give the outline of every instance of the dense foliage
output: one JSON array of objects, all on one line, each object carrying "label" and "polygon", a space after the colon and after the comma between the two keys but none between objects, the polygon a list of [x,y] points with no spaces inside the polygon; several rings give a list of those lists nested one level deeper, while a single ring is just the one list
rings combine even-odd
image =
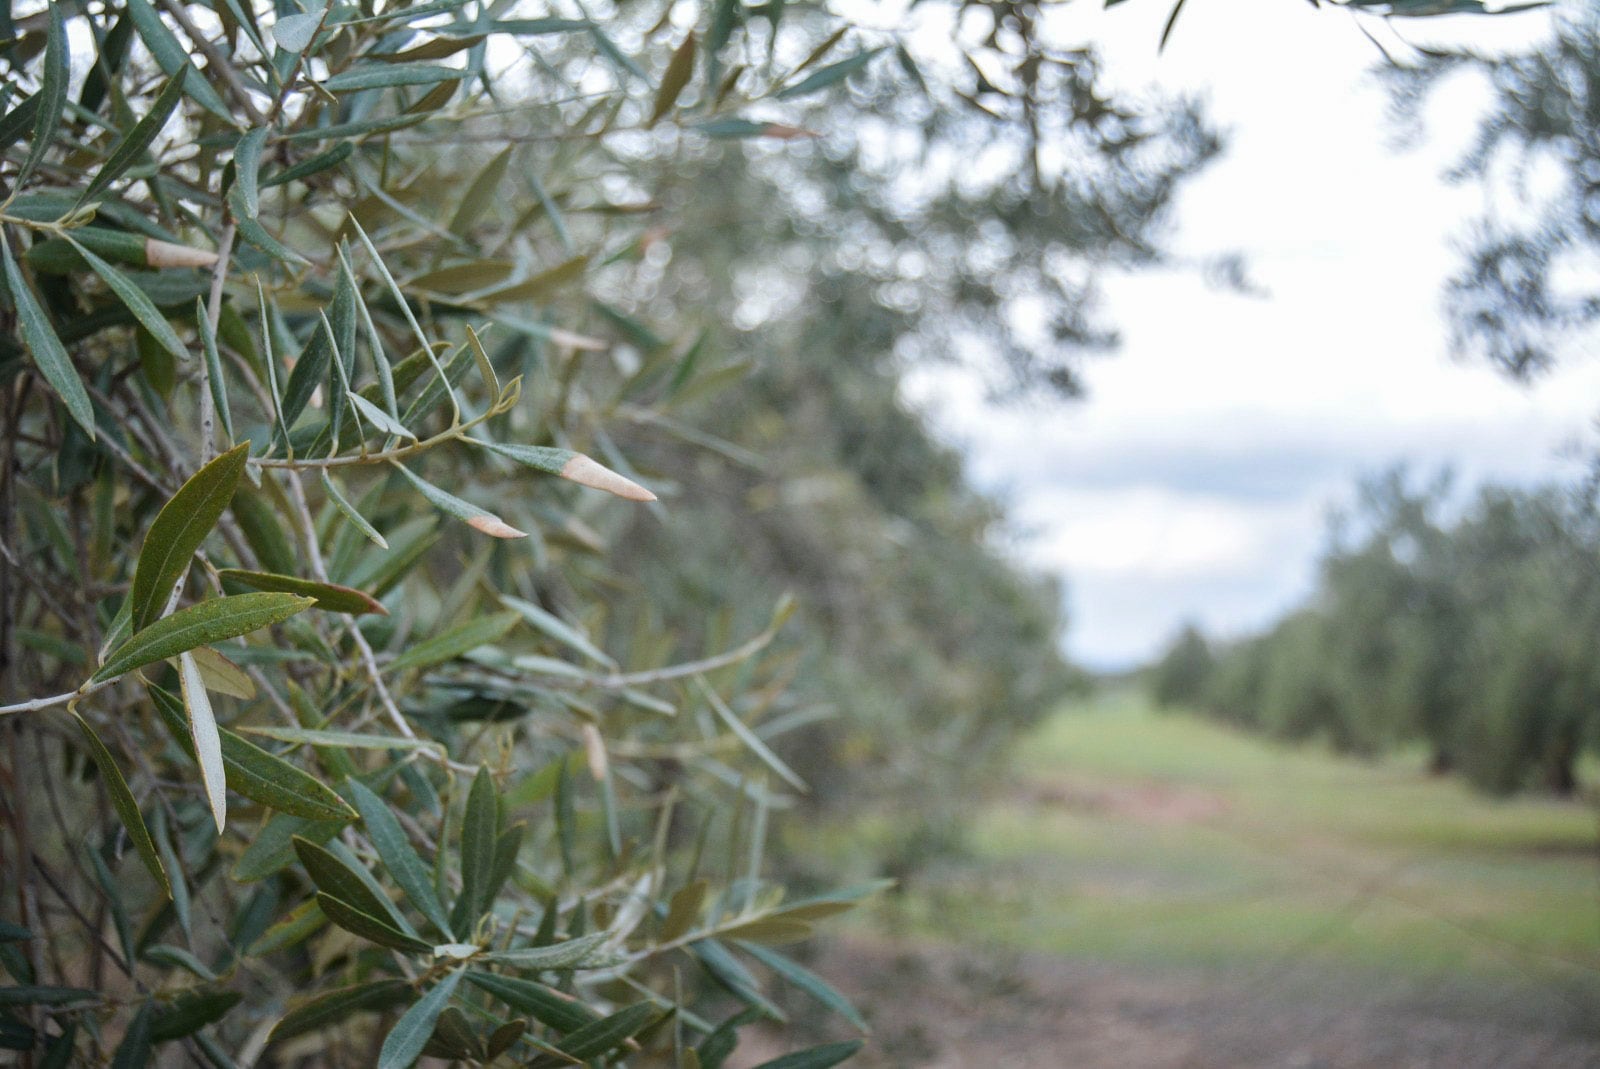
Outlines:
[{"label": "dense foliage", "polygon": [[[1592,495],[1548,488],[1530,491],[1485,487],[1468,507],[1451,517],[1447,479],[1413,489],[1398,471],[1364,486],[1359,507],[1323,557],[1319,587],[1311,602],[1264,634],[1220,649],[1200,688],[1190,688],[1185,700],[1225,719],[1285,739],[1321,739],[1346,752],[1374,754],[1411,742],[1427,746],[1435,772],[1456,771],[1482,790],[1499,793],[1536,786],[1567,794],[1577,788],[1577,758],[1600,743],[1600,677],[1589,640],[1600,619],[1600,519]],[[1172,679],[1176,665],[1192,663],[1192,640],[1180,640],[1154,675],[1158,684]]]}]

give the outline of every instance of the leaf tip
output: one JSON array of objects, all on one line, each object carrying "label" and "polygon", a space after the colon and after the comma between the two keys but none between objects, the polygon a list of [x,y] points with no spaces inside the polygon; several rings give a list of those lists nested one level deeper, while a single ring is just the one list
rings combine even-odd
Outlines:
[{"label": "leaf tip", "polygon": [[482,515],[474,516],[467,520],[468,524],[477,530],[492,537],[507,539],[517,539],[527,537],[527,532],[522,531],[510,525],[496,515],[486,513]]},{"label": "leaf tip", "polygon": [[564,464],[558,475],[581,485],[605,491],[628,500],[643,502],[657,501],[656,495],[648,489],[600,464],[584,454],[576,454]]}]

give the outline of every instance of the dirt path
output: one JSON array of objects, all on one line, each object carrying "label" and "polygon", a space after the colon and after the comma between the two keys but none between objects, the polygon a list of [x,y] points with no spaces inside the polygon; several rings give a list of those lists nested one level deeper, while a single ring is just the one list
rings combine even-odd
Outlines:
[{"label": "dirt path", "polygon": [[[856,1002],[875,1028],[869,1049],[853,1064],[865,1069],[917,1066],[932,1069],[1049,1069],[1558,1069],[1600,1068],[1600,1012],[1575,1002],[1531,1007],[1497,1000],[1494,992],[1396,988],[1304,967],[1261,985],[1260,978],[1079,963],[1041,955],[989,956],[860,937],[834,943],[813,964]],[[750,1047],[747,1066],[779,1052]]]}]

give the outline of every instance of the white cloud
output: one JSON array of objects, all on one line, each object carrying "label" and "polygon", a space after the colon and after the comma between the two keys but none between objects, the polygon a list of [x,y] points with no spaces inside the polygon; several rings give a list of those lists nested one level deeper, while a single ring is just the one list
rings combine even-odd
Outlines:
[{"label": "white cloud", "polygon": [[[1186,617],[1226,632],[1263,624],[1309,590],[1327,511],[1362,476],[1404,459],[1423,472],[1450,463],[1464,479],[1530,482],[1571,474],[1559,449],[1587,433],[1600,402],[1600,364],[1576,354],[1553,376],[1527,388],[1449,359],[1438,294],[1454,263],[1451,241],[1479,201],[1437,178],[1450,153],[1432,143],[1421,152],[1389,154],[1384,99],[1366,72],[1380,57],[1344,14],[1276,0],[1240,2],[1185,12],[1165,57],[1154,60],[1162,4],[1133,4],[1086,20],[1125,85],[1156,75],[1167,87],[1207,90],[1215,117],[1233,130],[1232,151],[1182,196],[1175,245],[1194,257],[1239,248],[1270,297],[1262,300],[1208,289],[1194,272],[1168,271],[1109,282],[1106,304],[1125,341],[1120,353],[1086,367],[1089,401],[1044,412],[989,409],[959,372],[921,372],[908,391],[936,408],[949,435],[966,444],[978,482],[1008,497],[1022,526],[1033,534],[1024,551],[1033,562],[1065,575],[1072,610],[1071,653],[1093,664],[1124,664],[1150,656]],[[1463,93],[1442,103],[1431,118],[1451,146],[1463,144],[1481,95]],[[1507,45],[1542,32],[1542,20],[1495,20],[1494,38]],[[1483,34],[1482,21],[1452,19],[1445,32]]]}]

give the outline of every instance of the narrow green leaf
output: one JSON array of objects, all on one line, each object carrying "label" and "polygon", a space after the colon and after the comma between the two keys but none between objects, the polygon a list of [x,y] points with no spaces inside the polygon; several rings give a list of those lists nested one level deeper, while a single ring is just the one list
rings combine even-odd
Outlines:
[{"label": "narrow green leaf", "polygon": [[499,599],[503,605],[518,612],[528,624],[545,635],[591,659],[615,669],[617,662],[594,644],[590,639],[577,628],[537,605],[512,596],[503,596]]},{"label": "narrow green leaf", "polygon": [[469,981],[518,1012],[525,1013],[537,1020],[561,1032],[573,1032],[599,1020],[600,1016],[579,999],[531,980],[505,976],[474,970],[466,974]]},{"label": "narrow green leaf", "polygon": [[191,560],[233,497],[248,460],[248,441],[218,456],[190,477],[163,507],[147,533],[136,564],[130,592],[131,622],[136,632],[161,616],[173,588],[188,568]]},{"label": "narrow green leaf", "polygon": [[871,49],[819,69],[801,81],[780,91],[776,99],[787,100],[820,91],[841,81],[867,66],[883,49]]},{"label": "narrow green leaf", "polygon": [[151,1001],[145,1001],[140,1006],[111,1059],[110,1069],[144,1069],[148,1061],[152,1044],[151,1028],[155,1004]]},{"label": "narrow green leaf", "polygon": [[574,1059],[586,1062],[599,1058],[619,1048],[633,1036],[661,1018],[665,1013],[652,1002],[645,999],[565,1036],[557,1048]]},{"label": "narrow green leaf", "polygon": [[304,265],[309,265],[310,261],[300,254],[282,243],[262,226],[256,219],[240,215],[239,194],[236,188],[229,191],[228,202],[234,212],[238,237],[275,261]]},{"label": "narrow green leaf", "polygon": [[420,63],[402,64],[367,64],[342,72],[323,81],[323,87],[333,92],[357,91],[378,88],[437,84],[444,81],[461,79],[463,71],[439,65]]},{"label": "narrow green leaf", "polygon": [[462,880],[462,892],[454,915],[459,921],[457,927],[465,932],[470,928],[487,907],[485,898],[494,858],[495,840],[498,834],[496,793],[494,782],[487,769],[480,767],[470,787],[460,834],[460,865]]},{"label": "narrow green leaf", "polygon": [[327,848],[298,836],[293,839],[293,847],[299,860],[319,890],[366,914],[382,919],[386,923],[411,937],[410,926],[364,870],[359,870]]},{"label": "narrow green leaf", "polygon": [[774,772],[797,789],[803,792],[808,789],[803,780],[791,769],[746,725],[736,715],[702,677],[697,676],[696,680],[702,692],[717,715],[743,744]]},{"label": "narrow green leaf", "polygon": [[432,945],[413,936],[408,935],[388,922],[320,891],[316,899],[319,907],[330,921],[349,932],[378,945],[418,954],[431,953]]},{"label": "narrow green leaf", "polygon": [[37,95],[39,102],[29,151],[11,184],[12,189],[24,190],[38,165],[52,146],[65,107],[71,70],[70,45],[60,6],[52,3],[49,9],[49,22],[40,89]]},{"label": "narrow green leaf", "polygon": [[29,928],[9,922],[0,920],[0,943],[7,943],[32,940],[34,936]]},{"label": "narrow green leaf", "polygon": [[739,947],[788,982],[801,990],[820,1004],[843,1018],[864,1033],[870,1030],[866,1022],[846,998],[819,976],[786,956],[756,943],[738,942]]},{"label": "narrow green leaf", "polygon": [[352,800],[365,826],[367,833],[385,867],[411,903],[447,938],[454,939],[454,933],[433,887],[426,867],[387,804],[376,794],[358,781],[353,780],[348,784]]},{"label": "narrow green leaf", "polygon": [[399,1004],[409,996],[412,987],[403,980],[385,979],[362,983],[323,994],[295,1005],[273,1028],[270,1037],[272,1042],[279,1042],[336,1024],[357,1011],[378,1012]]},{"label": "narrow green leaf", "polygon": [[171,884],[159,858],[156,847],[137,805],[112,755],[83,718],[74,711],[72,715],[77,722],[88,744],[90,756],[96,765],[111,801],[130,837],[142,861],[161,887],[164,894],[171,899]]},{"label": "narrow green leaf", "polygon": [[6,152],[26,132],[32,132],[36,127],[40,105],[41,94],[34,93],[0,117],[0,152]]},{"label": "narrow green leaf", "polygon": [[222,581],[238,583],[256,590],[292,593],[313,598],[317,609],[354,615],[369,614],[388,615],[387,609],[380,603],[362,591],[336,584],[324,583],[278,574],[238,569],[223,569],[217,574]]},{"label": "narrow green leaf", "polygon": [[675,51],[664,74],[654,102],[652,114],[647,125],[654,126],[670,111],[692,78],[696,54],[696,39],[692,31]]},{"label": "narrow green leaf", "polygon": [[[0,238],[0,258],[3,262],[7,285],[15,305],[23,339],[40,372],[62,400],[69,413],[93,441],[96,435],[93,410],[86,390],[62,343],[51,325],[48,317],[24,279],[12,255],[8,242]],[[59,19],[58,8],[51,6],[53,17]]]},{"label": "narrow green leaf", "polygon": [[73,237],[69,230],[66,238],[89,265],[102,279],[134,317],[162,346],[178,360],[187,360],[189,356],[187,348],[179,338],[170,323],[146,293],[118,270]]},{"label": "narrow green leaf", "polygon": [[349,142],[343,142],[335,147],[285,169],[271,174],[259,183],[263,188],[271,187],[306,178],[342,164],[354,153],[354,145]]},{"label": "narrow green leaf", "polygon": [[[127,0],[126,8],[136,31],[159,66],[169,77],[177,77],[183,68],[190,66],[188,51],[161,19],[148,0]],[[231,127],[238,125],[232,113],[208,79],[198,75],[184,79],[184,91],[205,109]]]},{"label": "narrow green leaf", "polygon": [[245,732],[292,743],[346,749],[404,750],[426,749],[443,751],[443,744],[430,740],[325,730],[269,726],[248,726],[241,729]]},{"label": "narrow green leaf", "polygon": [[436,1022],[460,981],[463,971],[458,969],[445,977],[403,1015],[386,1038],[379,1053],[378,1069],[407,1069],[417,1058],[433,1032]]},{"label": "narrow green leaf", "polygon": [[589,22],[588,29],[590,34],[600,52],[618,69],[647,83],[649,79],[647,74],[635,60],[625,54],[605,32],[595,22]]},{"label": "narrow green leaf", "polygon": [[[323,487],[329,498],[341,514],[361,533],[381,549],[387,550],[389,546],[386,540],[355,508],[340,490],[337,484],[324,468],[321,472]],[[354,393],[347,395],[352,398],[356,396]]]},{"label": "narrow green leaf", "polygon": [[385,667],[386,672],[393,673],[431,667],[456,658],[481,646],[494,642],[517,624],[521,617],[518,612],[504,612],[490,616],[476,618],[408,648]]},{"label": "narrow green leaf", "polygon": [[180,993],[175,999],[156,1014],[151,1026],[151,1039],[157,1043],[187,1037],[208,1025],[219,1021],[243,999],[242,992],[219,990],[188,990]]},{"label": "narrow green leaf", "polygon": [[860,1051],[863,1045],[862,1041],[856,1040],[818,1046],[802,1051],[792,1053],[762,1063],[754,1069],[828,1069],[845,1061]]},{"label": "narrow green leaf", "polygon": [[501,183],[518,146],[514,142],[491,159],[469,185],[448,226],[450,233],[465,236],[476,221],[495,201]]},{"label": "narrow green leaf", "polygon": [[102,997],[102,992],[70,987],[25,985],[21,986],[0,987],[0,1006],[43,1005],[60,1005],[81,1002],[99,1002]]},{"label": "narrow green leaf", "polygon": [[251,632],[289,618],[311,606],[313,599],[278,593],[256,593],[210,599],[160,619],[136,633],[111,654],[107,661],[90,679],[91,684],[102,682],[151,663],[170,658],[199,646],[208,645]]},{"label": "narrow green leaf", "polygon": [[235,182],[238,193],[236,204],[246,218],[255,219],[259,213],[259,172],[261,153],[270,129],[264,126],[251,129],[241,136],[234,150]]},{"label": "narrow green leaf", "polygon": [[233,443],[235,439],[230,404],[215,332],[212,327],[203,300],[196,296],[196,322],[202,345],[202,350],[207,369],[208,384],[216,413],[228,442]]},{"label": "narrow green leaf", "polygon": [[515,949],[488,953],[482,956],[482,960],[530,971],[536,971],[604,967],[615,960],[614,955],[602,952],[601,948],[610,938],[609,932],[597,932],[546,946]]},{"label": "narrow green leaf", "polygon": [[192,71],[186,64],[168,82],[145,115],[114,148],[93,179],[77,199],[79,206],[93,199],[141,157],[167,122],[180,100],[187,77]]},{"label": "narrow green leaf", "polygon": [[190,733],[210,809],[219,835],[224,830],[226,818],[226,774],[222,754],[222,744],[212,707],[193,656],[187,651],[178,657],[180,681],[189,724]]}]

